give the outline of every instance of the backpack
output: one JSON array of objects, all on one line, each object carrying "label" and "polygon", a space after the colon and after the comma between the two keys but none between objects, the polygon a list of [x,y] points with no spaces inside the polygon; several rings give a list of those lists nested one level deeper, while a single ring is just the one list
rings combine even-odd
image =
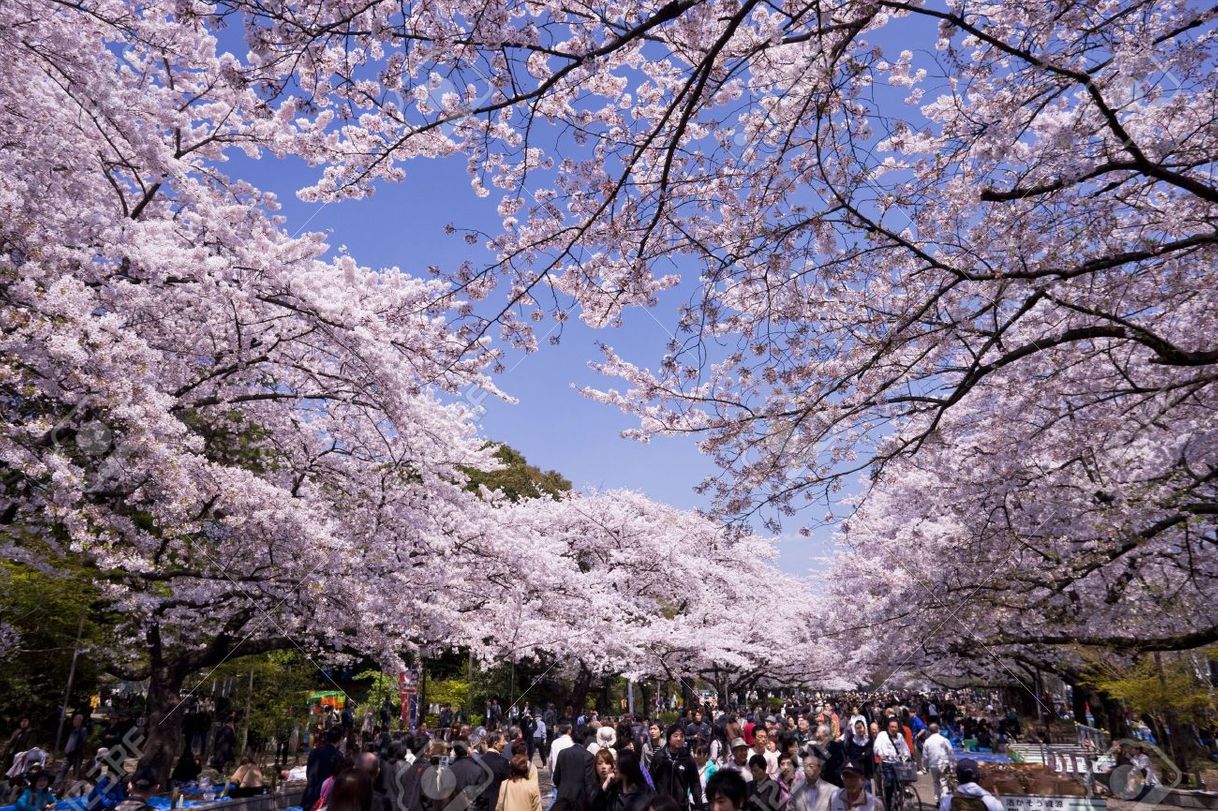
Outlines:
[{"label": "backpack", "polygon": [[972,797],[953,794],[950,807],[952,811],[987,811],[987,807],[982,797]]}]

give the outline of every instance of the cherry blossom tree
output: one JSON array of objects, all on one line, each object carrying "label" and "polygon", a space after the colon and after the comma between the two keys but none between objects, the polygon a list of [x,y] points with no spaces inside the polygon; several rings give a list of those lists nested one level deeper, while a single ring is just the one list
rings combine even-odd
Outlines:
[{"label": "cherry blossom tree", "polygon": [[442,562],[464,538],[484,532],[488,520],[460,470],[494,465],[465,408],[442,399],[442,391],[470,385],[494,389],[479,371],[485,360],[445,327],[443,283],[415,279],[391,268],[375,272],[329,250],[317,235],[289,236],[273,216],[274,199],[224,176],[218,167],[227,148],[277,148],[293,134],[290,120],[276,117],[240,79],[206,27],[176,19],[174,4],[74,6],[16,2],[0,9],[0,48],[7,68],[0,80],[0,244],[3,416],[0,451],[4,488],[0,535],[7,556],[48,566],[66,555],[95,567],[106,609],[121,617],[112,651],[96,651],[116,675],[149,681],[147,760],[166,766],[180,740],[181,698],[193,673],[203,675],[230,657],[281,648],[394,656],[404,645],[452,626],[461,608],[424,602],[417,596],[443,590],[451,574]]},{"label": "cherry blossom tree", "polygon": [[[653,370],[609,352],[601,370],[626,380],[629,390],[590,393],[641,417],[636,436],[696,435],[724,472],[706,485],[725,514],[747,514],[770,505],[781,513],[828,494],[858,471],[915,453],[971,390],[996,388],[997,372],[1009,368],[1042,391],[1043,420],[1117,400],[1139,407],[1156,398],[1205,396],[1215,362],[1212,207],[1218,199],[1211,177],[1214,11],[1185,4],[1049,4],[1034,11],[1008,4],[845,0],[804,4],[683,0],[621,4],[607,10],[541,2],[466,9],[461,3],[251,4],[235,0],[218,4],[218,15],[248,25],[252,60],[277,104],[306,110],[321,176],[305,195],[317,200],[371,194],[377,181],[399,179],[410,159],[465,153],[476,193],[499,193],[502,229],[486,236],[495,261],[454,271],[463,293],[478,297],[503,281],[506,303],[491,320],[475,318],[466,336],[483,335],[494,320],[520,345],[532,346],[530,309],[565,318],[570,301],[591,325],[615,324],[623,308],[688,294],[672,344]],[[1078,393],[1058,371],[1062,357],[1086,369],[1088,389]],[[897,436],[878,453],[877,436]]]},{"label": "cherry blossom tree", "polygon": [[[1031,546],[1012,566],[1029,568],[1009,625],[997,624],[992,642],[1053,646],[1083,637],[1103,644],[1180,646],[1212,638],[1214,623],[1189,609],[1212,590],[1214,369],[1218,362],[1213,163],[1215,10],[1179,3],[1045,4],[877,1],[798,4],[678,0],[601,8],[504,3],[470,15],[459,2],[312,7],[233,1],[220,7],[249,26],[254,61],[285,78],[267,87],[278,99],[314,105],[321,178],[303,193],[311,200],[367,195],[415,158],[465,153],[476,194],[500,194],[501,230],[484,236],[495,260],[453,273],[462,293],[477,298],[505,284],[504,307],[466,327],[472,341],[497,324],[518,345],[532,347],[531,316],[565,318],[570,304],[593,326],[617,324],[623,309],[689,296],[675,323],[675,338],[653,369],[608,349],[600,371],[624,379],[626,390],[589,390],[589,395],[639,416],[638,439],[667,434],[696,436],[723,472],[704,484],[723,515],[747,517],[770,507],[781,517],[814,500],[833,510],[843,485],[865,470],[887,502],[872,520],[922,532],[946,504],[980,512],[930,542]],[[934,562],[952,595],[970,595],[986,560],[947,549]],[[1000,536],[987,522],[1000,501],[974,501],[979,480],[999,494],[1018,481],[1020,509],[1002,517]],[[916,498],[901,479],[915,469],[952,488],[938,501]],[[1161,625],[1126,620],[1167,594],[1179,599]],[[909,535],[871,568],[922,554]],[[1162,553],[1186,559],[1165,569],[1148,561]],[[1046,531],[1071,540],[1043,546]],[[1166,583],[1184,576],[1178,595]]]},{"label": "cherry blossom tree", "polygon": [[[494,336],[531,350],[535,322],[575,311],[590,325],[615,325],[625,308],[687,299],[654,369],[608,349],[600,369],[628,388],[588,392],[641,418],[634,436],[693,435],[723,472],[703,485],[724,517],[833,500],[864,470],[875,487],[846,537],[861,538],[849,589],[873,621],[899,622],[881,587],[861,575],[883,565],[908,596],[921,580],[889,566],[929,545],[953,595],[973,607],[985,642],[1027,652],[1081,638],[1115,646],[1184,647],[1213,633],[1201,600],[1212,590],[1215,346],[1214,11],[1175,3],[1020,4],[854,0],[800,4],[690,0],[617,4],[342,1],[18,3],[0,7],[0,219],[3,542],[15,557],[69,553],[95,562],[111,605],[129,616],[126,674],[151,677],[155,753],[163,752],[184,678],[233,654],[293,644],[389,654],[405,640],[478,639],[468,619],[488,598],[461,587],[486,564],[522,608],[518,643],[547,645],[559,620],[582,615],[603,631],[606,667],[698,667],[744,673],[820,660],[806,604],[768,625],[763,649],[736,650],[734,635],[700,638],[719,606],[767,587],[798,602],[800,584],[774,581],[751,545],[692,518],[574,498],[507,508],[522,535],[505,535],[492,503],[469,495],[462,470],[494,464],[464,410],[443,394],[481,385]],[[349,199],[402,179],[410,159],[466,155],[473,193],[499,195],[500,229],[466,236],[489,247],[493,261],[450,268],[447,283],[365,268],[315,235],[286,234],[271,195],[228,177],[223,163],[237,149],[251,156],[299,156],[319,168],[305,199]],[[1014,546],[1031,572],[1006,606],[973,601],[994,555]],[[693,570],[699,589],[687,605],[665,585]],[[1130,612],[1171,595],[1164,616],[1143,626]],[[713,570],[718,556],[745,573],[732,583]],[[219,46],[223,30],[244,41],[244,55]],[[609,628],[643,622],[639,642]],[[517,583],[504,576],[514,559],[529,561]]]},{"label": "cherry blossom tree", "polygon": [[[258,80],[278,74],[221,52],[213,30],[186,5],[110,3],[88,7],[16,3],[0,10],[0,47],[10,68],[1,79],[0,249],[4,427],[0,436],[5,501],[0,512],[6,556],[53,567],[57,558],[92,567],[103,594],[97,607],[120,617],[111,651],[94,651],[114,675],[149,681],[147,761],[166,767],[179,744],[183,697],[230,656],[297,648],[309,657],[364,654],[392,663],[406,648],[461,643],[488,655],[525,647],[598,661],[613,671],[693,670],[700,631],[688,619],[709,617],[732,596],[727,571],[710,572],[716,554],[756,557],[748,568],[762,586],[766,569],[755,542],[732,541],[717,523],[624,493],[509,503],[502,494],[469,492],[468,474],[497,464],[465,407],[445,395],[469,386],[498,391],[480,370],[495,355],[448,328],[452,288],[389,268],[372,271],[312,234],[289,235],[274,215],[275,199],[221,171],[228,151],[316,154],[317,121],[296,121],[293,100],[270,105]],[[715,642],[724,657],[740,656],[751,641],[733,629]],[[488,619],[486,609],[505,604],[516,610],[503,628]],[[572,621],[587,622],[587,634],[570,634]],[[697,587],[687,595],[673,588],[688,579]]]},{"label": "cherry blossom tree", "polygon": [[832,635],[856,640],[856,666],[885,678],[901,671],[939,679],[964,675],[1032,685],[1039,669],[1055,672],[1078,685],[1085,674],[1088,648],[1109,661],[1131,660],[1147,652],[1195,649],[1218,640],[1218,615],[1212,606],[1218,567],[1213,523],[1204,506],[1215,502],[1213,430],[1185,433],[1134,413],[1109,417],[1100,425],[1061,419],[1025,442],[1026,454],[1012,457],[1004,447],[1010,438],[992,431],[994,424],[1020,425],[1036,394],[1012,389],[1007,400],[986,400],[972,393],[917,456],[889,467],[838,536],[847,549],[833,568]]},{"label": "cherry blossom tree", "polygon": [[498,506],[499,535],[470,548],[472,577],[455,586],[457,599],[470,603],[481,598],[494,615],[487,623],[469,625],[467,643],[486,661],[531,657],[555,662],[554,674],[600,678],[622,674],[692,683],[699,677],[714,677],[717,684],[737,684],[766,675],[793,683],[821,676],[825,662],[808,583],[778,571],[773,565],[774,549],[765,539],[726,531],[717,520],[655,502],[638,492],[613,490],[534,499]]}]

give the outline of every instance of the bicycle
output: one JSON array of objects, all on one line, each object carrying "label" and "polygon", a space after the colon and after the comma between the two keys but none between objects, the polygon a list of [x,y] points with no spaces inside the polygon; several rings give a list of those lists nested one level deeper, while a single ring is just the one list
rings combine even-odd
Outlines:
[{"label": "bicycle", "polygon": [[[894,767],[891,772],[895,785],[893,791],[890,811],[918,811],[922,811],[922,804],[920,796],[915,786],[917,775],[915,770],[912,775],[913,779],[901,779],[898,770]],[[907,800],[911,801],[907,807]]]}]

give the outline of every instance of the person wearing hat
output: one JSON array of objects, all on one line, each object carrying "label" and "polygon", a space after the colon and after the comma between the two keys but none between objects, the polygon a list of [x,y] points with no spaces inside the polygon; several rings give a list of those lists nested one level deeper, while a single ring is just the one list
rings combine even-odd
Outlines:
[{"label": "person wearing hat", "polygon": [[98,749],[94,759],[94,767],[91,773],[96,781],[88,796],[86,807],[91,811],[110,811],[127,799],[126,790],[126,776],[122,773],[115,773],[118,768],[112,768],[110,749],[105,747]]},{"label": "person wearing hat", "polygon": [[939,803],[939,811],[1005,811],[1003,803],[979,785],[980,770],[976,761],[970,758],[965,758],[957,761],[956,768],[958,783],[955,791],[942,797]]},{"label": "person wearing hat", "polygon": [[605,725],[597,728],[594,739],[587,747],[588,751],[594,756],[603,749],[609,749],[611,754],[614,754],[613,748],[617,741],[616,733],[613,727],[609,725]]},{"label": "person wearing hat", "polygon": [[875,795],[866,791],[866,774],[863,764],[849,759],[842,766],[840,771],[844,786],[833,793],[830,799],[829,811],[881,811],[881,803]]},{"label": "person wearing hat", "polygon": [[732,754],[722,768],[738,772],[747,783],[752,780],[751,773],[748,766],[748,762],[751,751],[749,746],[741,736],[732,740],[730,749]]},{"label": "person wearing hat", "polygon": [[665,737],[666,743],[653,757],[650,767],[650,774],[657,794],[671,797],[680,809],[701,808],[703,804],[702,789],[698,766],[693,760],[686,749],[684,732],[679,724],[673,724],[667,729]]}]

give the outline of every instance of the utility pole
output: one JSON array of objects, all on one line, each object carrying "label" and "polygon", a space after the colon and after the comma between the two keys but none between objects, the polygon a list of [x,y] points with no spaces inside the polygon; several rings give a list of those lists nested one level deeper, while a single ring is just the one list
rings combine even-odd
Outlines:
[{"label": "utility pole", "polygon": [[250,669],[248,687],[245,705],[245,711],[240,752],[243,757],[247,750],[250,723],[251,703],[254,679],[254,671],[252,667]]},{"label": "utility pole", "polygon": [[77,635],[72,658],[63,702],[57,729],[56,741],[54,749],[55,753],[59,754],[66,714],[74,681],[85,617],[83,611],[79,622]]},{"label": "utility pole", "polygon": [[516,651],[513,647],[510,674],[509,697],[509,703],[507,709],[508,717],[510,720],[511,714],[514,711],[515,699],[516,675]]},{"label": "utility pole", "polygon": [[467,688],[465,706],[465,711],[467,722],[473,725],[473,695],[474,691],[473,686],[473,661],[472,646],[468,649],[467,668]]}]

